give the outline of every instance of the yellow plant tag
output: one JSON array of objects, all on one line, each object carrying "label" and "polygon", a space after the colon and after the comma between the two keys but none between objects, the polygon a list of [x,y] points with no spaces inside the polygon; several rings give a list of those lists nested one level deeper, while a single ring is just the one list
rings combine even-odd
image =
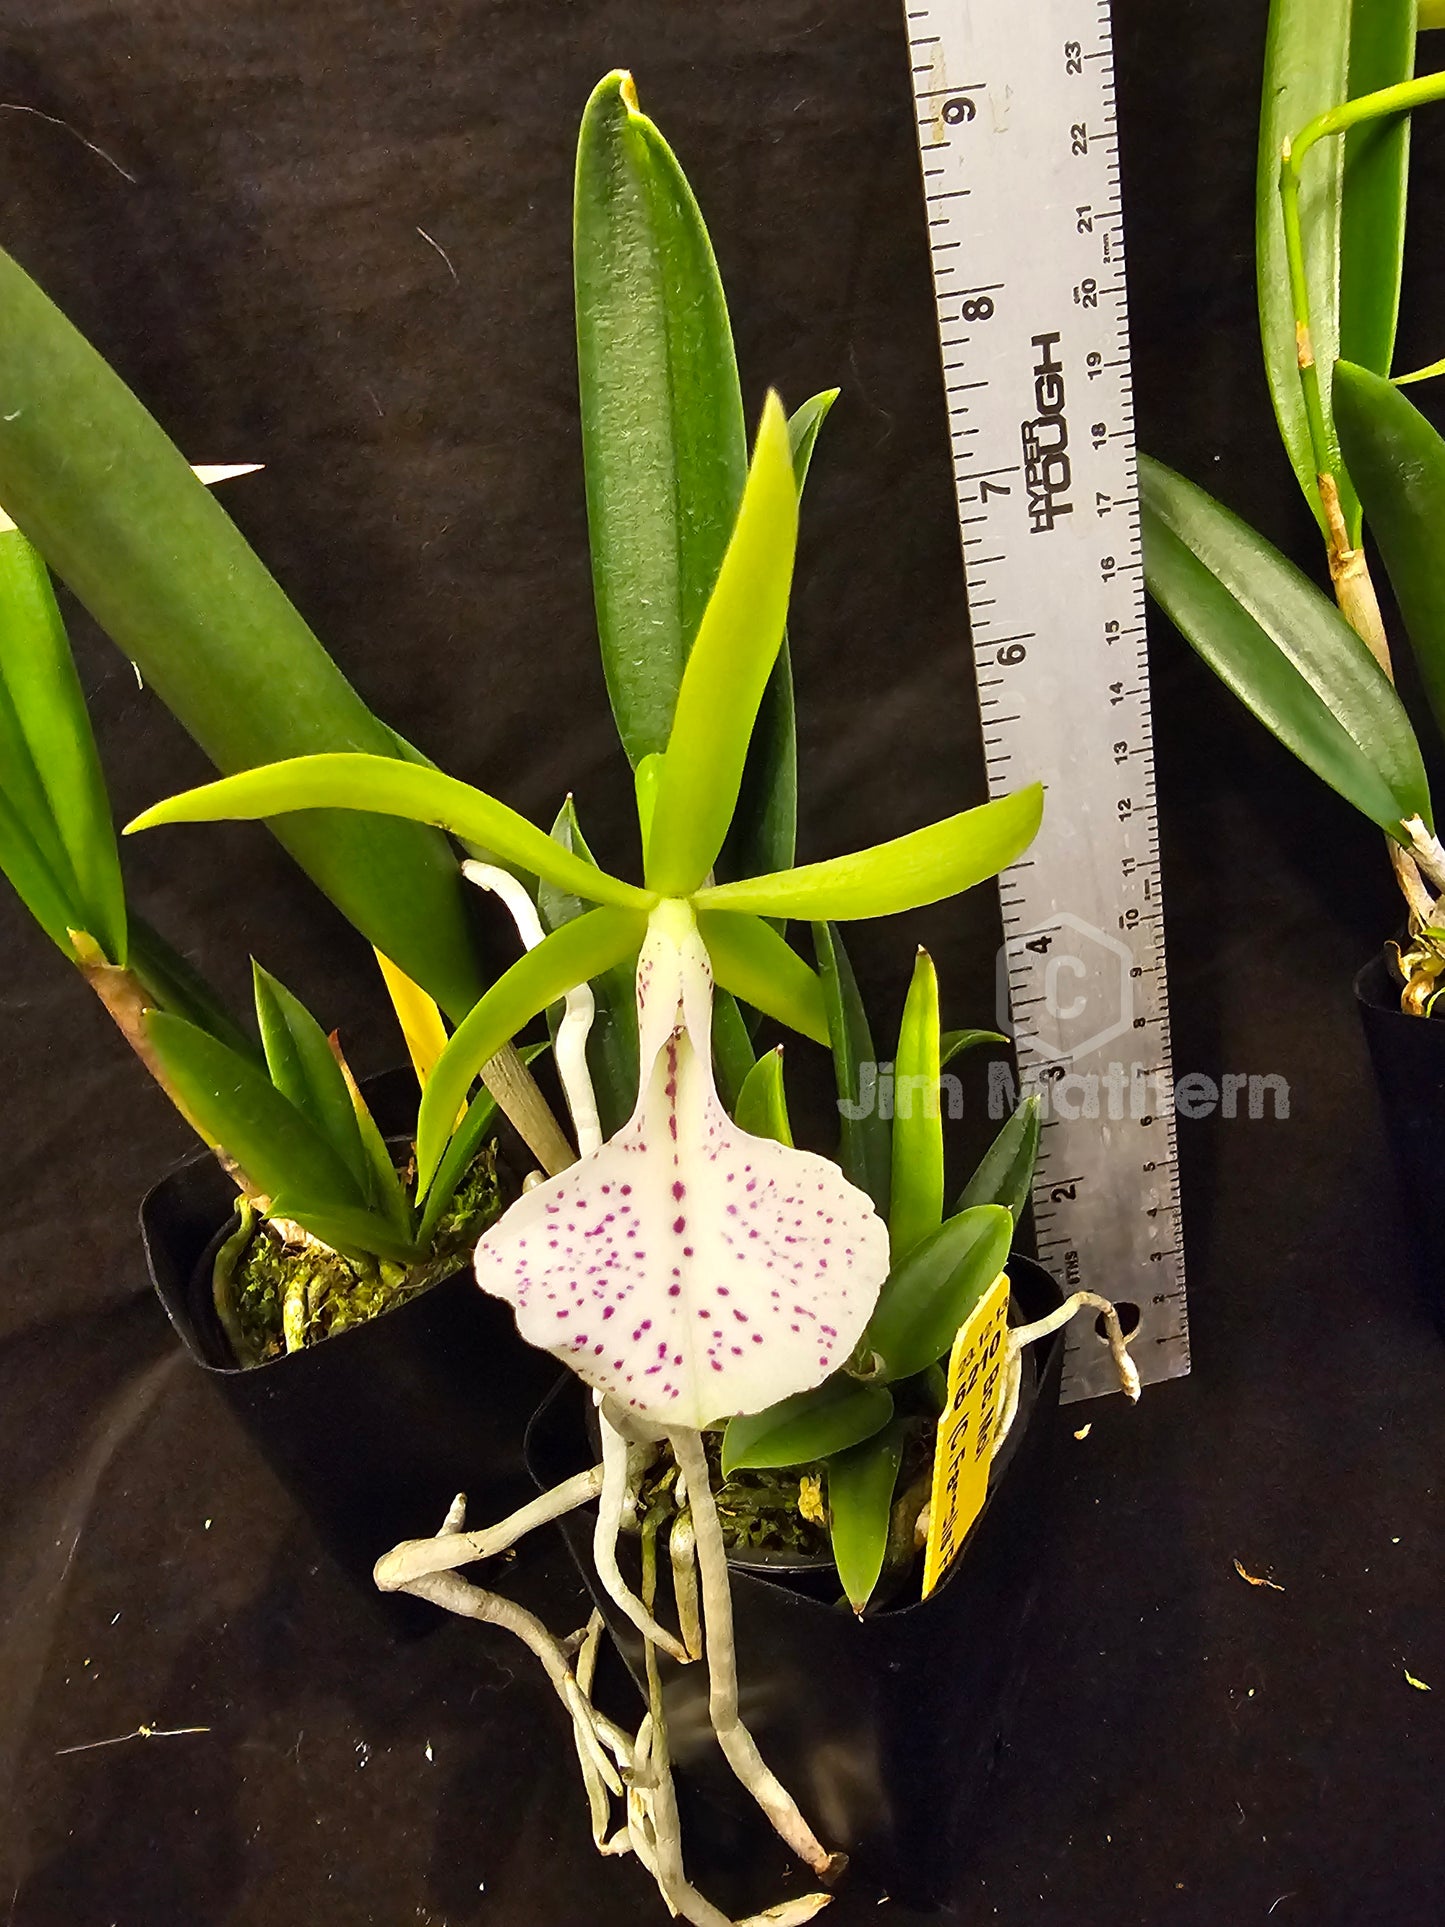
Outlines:
[{"label": "yellow plant tag", "polygon": [[951,1351],[947,1382],[948,1402],[938,1424],[922,1590],[925,1599],[939,1583],[981,1510],[987,1493],[992,1439],[1002,1400],[1010,1291],[1008,1274],[1001,1272],[959,1331]]}]

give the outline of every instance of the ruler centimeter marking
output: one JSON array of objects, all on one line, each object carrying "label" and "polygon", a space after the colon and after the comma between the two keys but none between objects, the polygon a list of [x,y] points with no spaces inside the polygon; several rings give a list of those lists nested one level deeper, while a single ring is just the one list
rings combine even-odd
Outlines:
[{"label": "ruler centimeter marking", "polygon": [[[1005,940],[1000,960],[1000,1001],[1010,1008],[1022,1087],[1040,1093],[1044,1117],[1033,1199],[1040,1258],[1068,1290],[1089,1289],[1138,1311],[1132,1351],[1146,1384],[1189,1371],[1189,1344],[1181,1242],[1109,0],[904,0],[988,786],[995,795],[1040,777],[1048,788],[1043,828],[1031,850],[999,880]],[[1063,1378],[1066,1401],[1117,1389],[1106,1344],[1084,1316],[1070,1326]]]}]

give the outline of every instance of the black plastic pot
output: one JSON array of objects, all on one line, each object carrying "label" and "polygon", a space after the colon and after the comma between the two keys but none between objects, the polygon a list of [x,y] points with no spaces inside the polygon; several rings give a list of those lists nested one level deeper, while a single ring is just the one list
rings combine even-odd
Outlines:
[{"label": "black plastic pot", "polygon": [[1383,953],[1370,961],[1356,976],[1354,987],[1417,1258],[1416,1268],[1437,1326],[1445,1336],[1445,1260],[1440,1243],[1438,1197],[1441,1170],[1445,1167],[1445,1020],[1407,1015],[1399,1008],[1400,985]]},{"label": "black plastic pot", "polygon": [[[518,1339],[509,1308],[478,1290],[469,1265],[371,1322],[248,1369],[238,1368],[212,1303],[209,1255],[223,1226],[235,1223],[234,1190],[211,1156],[201,1155],[160,1180],[141,1204],[141,1231],[151,1280],[184,1347],[243,1424],[342,1567],[398,1627],[428,1627],[438,1616],[414,1601],[377,1595],[370,1579],[374,1561],[397,1541],[436,1532],[452,1498],[463,1489],[478,1523],[501,1517],[532,1495],[522,1448],[528,1418],[559,1372],[554,1361]],[[390,1076],[370,1082],[366,1090],[379,1124],[389,1137],[407,1129],[407,1101],[414,1116],[414,1082]]]},{"label": "black plastic pot", "polygon": [[[977,1524],[940,1587],[929,1597],[859,1621],[838,1598],[836,1577],[785,1580],[737,1567],[731,1577],[743,1712],[766,1760],[788,1786],[826,1845],[846,1851],[861,1870],[905,1904],[926,1909],[948,1904],[967,1845],[969,1828],[991,1773],[1020,1677],[1020,1636],[1035,1599],[1042,1535],[1052,1507],[1049,1479],[1063,1348],[1060,1335],[1035,1348],[1036,1393]],[[708,1858],[721,1865],[746,1853],[748,1801],[729,1773],[707,1723],[705,1669],[664,1664],[669,1739],[682,1780],[701,1790],[715,1813],[735,1816],[737,1849],[730,1849],[727,1821],[708,1826]],[[575,1382],[563,1382],[541,1406],[527,1434],[527,1458],[534,1478],[544,1489],[588,1463],[585,1396]],[[1009,1264],[1015,1297],[1031,1320],[1060,1304],[1058,1286],[1039,1266],[1017,1258]],[[594,1595],[635,1678],[640,1677],[641,1645],[632,1627],[594,1587]],[[573,1556],[591,1586],[591,1508],[562,1522]]]}]

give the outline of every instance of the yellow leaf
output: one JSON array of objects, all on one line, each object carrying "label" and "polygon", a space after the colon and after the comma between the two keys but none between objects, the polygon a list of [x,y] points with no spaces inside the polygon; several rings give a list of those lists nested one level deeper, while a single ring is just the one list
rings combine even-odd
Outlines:
[{"label": "yellow leaf", "polygon": [[1404,1671],[1404,1677],[1408,1685],[1418,1691],[1429,1693],[1432,1689],[1428,1684],[1411,1674],[1407,1668]]},{"label": "yellow leaf", "polygon": [[383,954],[378,949],[375,954],[402,1031],[420,1086],[424,1090],[430,1075],[447,1042],[447,1035],[440,1011],[434,1000]]},{"label": "yellow leaf", "polygon": [[1233,1561],[1234,1568],[1241,1579],[1253,1587],[1266,1588],[1282,1592],[1286,1589],[1282,1585],[1266,1577],[1259,1577],[1247,1571],[1237,1557]]}]

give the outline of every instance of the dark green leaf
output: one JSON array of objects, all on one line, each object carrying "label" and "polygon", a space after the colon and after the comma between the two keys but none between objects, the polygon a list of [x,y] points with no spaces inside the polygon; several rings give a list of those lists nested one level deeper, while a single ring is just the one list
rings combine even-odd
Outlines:
[{"label": "dark green leaf", "polygon": [[871,1197],[878,1212],[886,1218],[890,1194],[891,1132],[877,1105],[877,1058],[872,1036],[850,963],[838,932],[824,921],[813,925],[813,936],[827,1012],[840,1119],[840,1165],[846,1177]]},{"label": "dark green leaf", "polygon": [[892,1264],[896,1270],[908,1253],[942,1223],[944,1182],[943,1128],[940,1101],[940,1025],[937,975],[928,953],[920,948],[906,1001],[895,1058],[890,1205],[888,1218]]},{"label": "dark green leaf", "polygon": [[1375,374],[1342,362],[1336,371],[1335,402],[1340,435],[1405,624],[1427,696],[1438,724],[1445,729],[1445,443],[1430,423],[1394,385]]},{"label": "dark green leaf", "polygon": [[754,1064],[744,1081],[734,1107],[734,1119],[741,1130],[791,1147],[794,1143],[789,1118],[783,1074],[783,1052],[780,1046],[768,1052]]},{"label": "dark green leaf", "polygon": [[[628,959],[592,981],[596,1013],[586,1049],[604,1137],[611,1137],[631,1114],[638,1095],[638,1046],[634,960]],[[543,879],[537,894],[538,914],[545,930],[552,931],[586,913],[585,900]],[[564,849],[588,863],[595,862],[582,834],[570,795],[552,826],[551,835]]]},{"label": "dark green leaf", "polygon": [[[1344,139],[1343,198],[1341,212],[1339,284],[1339,355],[1382,375],[1388,375],[1393,355],[1403,260],[1411,114],[1402,114],[1355,127]],[[1411,78],[1415,66],[1416,0],[1353,0],[1348,80],[1350,98],[1357,98]]]},{"label": "dark green leaf", "polygon": [[579,136],[574,209],[575,269],[582,431],[595,595],[604,669],[619,731],[631,762],[665,748],[685,662],[719,571],[743,491],[747,462],[745,423],[725,299],[704,223],[681,169],[654,125],[639,110],[630,76],[616,71],[601,82],[588,102]]},{"label": "dark green leaf", "polygon": [[836,1374],[816,1388],[787,1398],[762,1412],[729,1420],[723,1438],[723,1468],[725,1477],[736,1471],[809,1464],[855,1445],[879,1432],[893,1416],[893,1398],[882,1385],[864,1384],[844,1374]]},{"label": "dark green leaf", "polygon": [[132,913],[129,926],[129,966],[156,1006],[212,1034],[221,1043],[259,1066],[262,1060],[255,1041],[229,1013],[214,990],[190,961],[174,949],[146,920]]},{"label": "dark green leaf", "polygon": [[712,1053],[720,1094],[725,1107],[731,1110],[735,1105],[756,1061],[750,1032],[735,998],[727,990],[719,989],[713,998]]},{"label": "dark green leaf", "polygon": [[349,1257],[386,1259],[403,1265],[415,1262],[420,1254],[414,1242],[400,1234],[386,1218],[369,1209],[341,1207],[331,1208],[314,1206],[304,1198],[278,1196],[273,1203],[273,1214],[293,1219],[327,1245]]},{"label": "dark green leaf", "polygon": [[[219,505],[139,402],[12,260],[0,255],[0,502],[222,771],[317,751],[360,750],[389,756],[395,740],[365,707]],[[458,1017],[476,999],[482,982],[457,865],[443,837],[414,825],[312,815],[293,818],[276,831],[289,850],[365,936]]]},{"label": "dark green leaf", "polygon": [[717,985],[812,1040],[826,1045],[829,1041],[827,1011],[820,979],[779,934],[760,918],[742,914],[702,911],[698,917],[698,929],[708,950]]},{"label": "dark green leaf", "polygon": [[896,1418],[888,1427],[871,1438],[829,1459],[827,1467],[827,1494],[833,1555],[844,1592],[855,1612],[861,1614],[878,1581],[886,1553],[893,1497],[910,1422]]},{"label": "dark green leaf", "polygon": [[1008,1208],[1017,1224],[1030,1198],[1040,1132],[1039,1101],[1035,1095],[1024,1099],[1007,1119],[962,1192],[956,1208],[960,1211],[990,1203]]},{"label": "dark green leaf", "polygon": [[849,920],[894,914],[953,896],[1000,872],[1025,849],[1038,829],[1043,803],[1042,786],[1035,784],[870,849],[774,875],[698,889],[694,899],[700,910],[722,909],[813,920]]},{"label": "dark green leaf", "polygon": [[255,1008],[263,1047],[272,1083],[296,1108],[348,1169],[363,1198],[370,1195],[370,1174],[350,1093],[324,1030],[298,998],[253,959]]},{"label": "dark green leaf", "polygon": [[[442,1217],[495,1122],[498,1108],[490,1092],[483,1088],[473,1100],[449,1140],[426,1196],[417,1242],[423,1250],[429,1250]],[[528,1066],[551,1046],[539,1043],[524,1048],[519,1054]]]},{"label": "dark green leaf", "polygon": [[0,787],[0,867],[33,918],[70,961],[75,962],[76,953],[67,932],[78,929],[78,910],[67,884],[60,881],[20,815],[10,803],[4,789]]},{"label": "dark green leaf", "polygon": [[1429,793],[1419,748],[1403,706],[1387,678],[1331,601],[1267,541],[1201,490],[1147,457],[1140,458],[1146,580],[1151,592],[1175,625],[1214,671],[1297,757],[1377,824],[1398,837],[1400,820],[1418,814],[1430,823]]},{"label": "dark green leaf", "polygon": [[892,1381],[919,1373],[947,1353],[960,1327],[1006,1264],[1014,1227],[1010,1211],[997,1206],[980,1206],[958,1213],[920,1243],[890,1272],[862,1342],[863,1354],[876,1353],[883,1362],[883,1377]]}]

